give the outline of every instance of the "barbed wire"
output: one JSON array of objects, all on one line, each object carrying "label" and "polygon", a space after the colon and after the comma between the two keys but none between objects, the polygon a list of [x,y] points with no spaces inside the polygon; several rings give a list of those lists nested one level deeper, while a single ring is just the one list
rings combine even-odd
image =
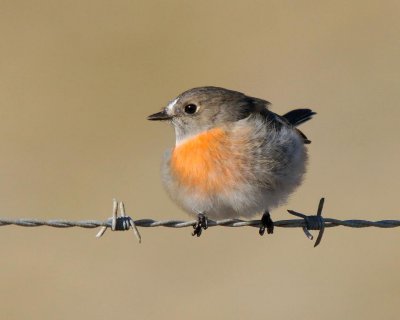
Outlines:
[{"label": "barbed wire", "polygon": [[[198,222],[197,220],[186,221],[180,220],[167,220],[159,221],[151,219],[142,219],[134,220],[126,214],[124,203],[113,199],[113,206],[112,217],[104,221],[92,220],[71,221],[60,219],[46,220],[22,218],[0,218],[0,226],[6,226],[13,225],[25,227],[31,227],[46,226],[58,228],[64,228],[77,227],[90,229],[102,227],[95,237],[100,238],[109,227],[112,231],[121,231],[132,230],[141,243],[141,235],[136,227],[156,227],[179,228],[191,227],[195,228]],[[318,236],[315,242],[314,247],[318,246],[322,239],[325,229],[328,228],[341,226],[353,228],[365,228],[369,227],[386,228],[391,228],[400,227],[400,220],[388,220],[372,221],[355,219],[345,220],[341,220],[330,218],[323,218],[322,213],[324,202],[324,197],[319,202],[318,210],[316,215],[307,215],[292,210],[288,210],[289,213],[302,219],[279,220],[274,222],[274,227],[291,228],[302,228],[306,236],[313,241],[313,237],[309,230],[319,230]],[[216,220],[207,219],[207,227],[214,227],[218,226],[229,227],[255,227],[259,228],[261,225],[261,220],[252,220],[230,219]]]}]

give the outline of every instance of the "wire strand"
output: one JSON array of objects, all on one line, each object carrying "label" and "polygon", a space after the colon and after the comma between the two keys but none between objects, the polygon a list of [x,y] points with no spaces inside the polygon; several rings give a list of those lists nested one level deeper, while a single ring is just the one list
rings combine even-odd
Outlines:
[{"label": "wire strand", "polygon": [[[38,219],[20,218],[0,218],[0,226],[8,226],[12,225],[24,227],[32,227],[47,226],[57,228],[66,228],[77,227],[90,229],[102,227],[96,236],[101,237],[109,227],[112,231],[121,231],[132,230],[141,243],[141,237],[137,227],[156,227],[179,228],[191,227],[195,228],[198,224],[198,220],[192,220],[188,221],[180,220],[164,220],[142,219],[134,220],[125,214],[125,208],[123,203],[113,199],[113,206],[112,217],[104,221],[90,220],[71,221],[62,219],[42,220]],[[400,220],[385,220],[373,221],[354,219],[346,220],[342,220],[331,218],[322,218],[322,212],[325,198],[321,198],[316,215],[307,215],[292,210],[288,210],[289,213],[302,219],[292,219],[275,221],[273,226],[284,228],[302,228],[306,236],[313,241],[313,237],[309,230],[320,230],[314,246],[317,246],[321,241],[325,228],[339,227],[360,228],[376,227],[377,228],[393,228],[400,227]],[[262,220],[249,220],[233,219],[213,220],[207,219],[207,223],[205,229],[208,227],[255,227],[259,228],[262,224]]]},{"label": "wire strand", "polygon": [[[12,225],[26,227],[32,227],[47,226],[57,228],[67,228],[76,227],[92,229],[99,227],[111,227],[111,218],[105,221],[91,220],[70,221],[61,219],[45,220],[25,218],[0,218],[0,226],[5,226]],[[373,221],[353,219],[349,220],[341,220],[330,218],[323,218],[324,226],[328,228],[341,226],[353,228],[365,228],[369,227],[386,228],[393,228],[400,227],[400,220],[383,220]],[[186,220],[165,220],[139,219],[134,221],[135,225],[139,227],[156,227],[179,228],[192,227],[198,220],[184,221]],[[225,220],[208,220],[208,227],[222,226],[227,227],[259,227],[262,220],[223,219]],[[274,226],[285,228],[296,228],[306,226],[304,219],[290,219],[284,220],[274,221]]]}]

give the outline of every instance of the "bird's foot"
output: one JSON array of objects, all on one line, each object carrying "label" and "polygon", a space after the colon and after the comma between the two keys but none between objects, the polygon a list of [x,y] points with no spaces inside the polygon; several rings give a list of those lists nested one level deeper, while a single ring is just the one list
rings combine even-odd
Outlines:
[{"label": "bird's foot", "polygon": [[266,230],[267,230],[267,234],[273,234],[274,226],[274,224],[270,216],[269,212],[265,211],[261,219],[261,225],[259,230],[259,234],[262,236],[264,235],[265,231]]},{"label": "bird's foot", "polygon": [[199,237],[201,236],[203,228],[205,231],[208,227],[208,220],[205,214],[203,213],[199,213],[197,216],[197,222],[193,226],[194,231],[192,232],[192,236],[196,236]]}]

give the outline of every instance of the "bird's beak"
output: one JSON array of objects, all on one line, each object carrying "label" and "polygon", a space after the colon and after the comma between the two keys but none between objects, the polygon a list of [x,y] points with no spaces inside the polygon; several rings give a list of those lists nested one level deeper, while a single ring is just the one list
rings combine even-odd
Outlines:
[{"label": "bird's beak", "polygon": [[172,115],[171,117],[164,109],[163,111],[153,114],[147,117],[147,120],[155,121],[156,120],[160,121],[164,120],[168,120],[172,119]]}]

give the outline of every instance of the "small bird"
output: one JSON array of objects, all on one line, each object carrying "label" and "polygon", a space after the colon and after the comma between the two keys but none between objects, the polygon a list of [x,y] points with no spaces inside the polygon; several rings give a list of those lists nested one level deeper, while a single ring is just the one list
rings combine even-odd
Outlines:
[{"label": "small bird", "polygon": [[175,129],[176,139],[176,146],[166,152],[162,167],[162,179],[169,196],[188,213],[197,216],[198,221],[194,228],[193,235],[201,236],[202,229],[207,229],[207,218],[216,219],[249,217],[262,213],[259,234],[273,233],[273,222],[269,214],[270,210],[286,202],[290,194],[301,184],[306,168],[308,156],[305,144],[312,142],[296,127],[312,118],[315,113],[309,109],[296,109],[281,116],[269,110],[270,103],[265,100],[248,96],[243,93],[222,88],[209,86],[195,88],[185,91],[168,104],[162,111],[149,116],[148,120],[169,121]]}]

